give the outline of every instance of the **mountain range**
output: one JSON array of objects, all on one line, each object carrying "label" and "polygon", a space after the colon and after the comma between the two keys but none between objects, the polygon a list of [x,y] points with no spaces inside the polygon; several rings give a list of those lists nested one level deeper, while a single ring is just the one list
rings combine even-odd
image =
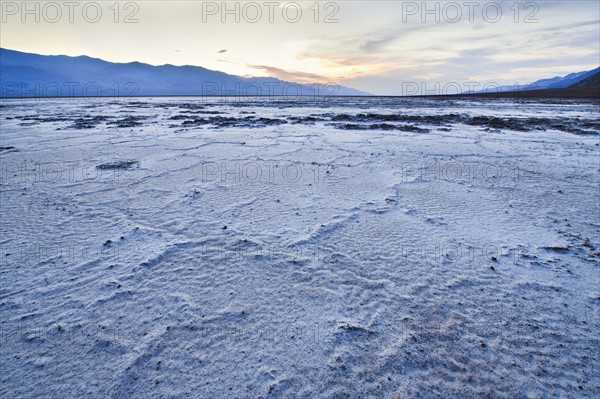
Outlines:
[{"label": "mountain range", "polygon": [[551,78],[542,79],[525,85],[518,85],[494,86],[484,91],[466,92],[462,94],[500,93],[530,91],[556,89],[564,89],[572,87],[585,80],[596,75],[600,74],[600,67],[593,70],[571,73],[562,77],[558,76]]},{"label": "mountain range", "polygon": [[[301,84],[270,77],[242,77],[208,69],[197,66],[151,65],[138,62],[122,63],[114,63],[87,56],[41,55],[0,48],[0,97],[6,98],[25,97],[104,96],[126,97],[131,96],[191,96],[200,95],[231,96],[258,95],[295,97],[300,96],[363,96],[372,94],[334,84]],[[548,94],[559,96],[563,93],[576,96],[583,91],[587,96],[598,97],[596,89],[600,87],[600,67],[593,70],[568,74],[567,76],[544,79],[522,86],[518,85],[495,87],[486,92],[467,92],[462,95],[506,95],[510,93],[534,93],[535,95]]]},{"label": "mountain range", "polygon": [[352,96],[371,95],[368,93],[334,84],[300,84],[269,77],[241,77],[196,66],[181,66],[167,65],[155,66],[138,62],[122,63],[114,63],[86,56],[41,55],[0,48],[0,97],[118,96],[159,96],[228,95],[239,96],[243,95],[306,96]]}]

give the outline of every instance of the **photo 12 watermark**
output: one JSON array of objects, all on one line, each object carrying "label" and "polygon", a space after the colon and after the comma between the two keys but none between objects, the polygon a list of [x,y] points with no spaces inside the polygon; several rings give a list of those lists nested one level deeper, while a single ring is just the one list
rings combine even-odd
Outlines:
[{"label": "photo 12 watermark", "polygon": [[139,94],[140,88],[136,82],[67,82],[30,82],[2,81],[0,87],[0,99],[18,99],[32,101],[41,101],[58,98],[69,100],[81,99],[87,102],[95,102],[103,98],[109,98],[115,101],[126,100],[134,97]]},{"label": "photo 12 watermark", "polygon": [[45,23],[49,24],[66,23],[87,23],[94,24],[103,21],[109,21],[114,23],[133,24],[139,23],[138,15],[140,10],[139,2],[124,2],[102,1],[96,2],[62,1],[2,1],[0,5],[2,23],[19,23],[23,24],[34,23]]},{"label": "photo 12 watermark", "polygon": [[448,1],[401,1],[401,5],[402,23],[409,23],[415,22],[424,23],[458,23],[462,22],[475,23],[482,20],[486,23],[497,23],[504,19],[509,19],[515,23],[521,23],[530,24],[540,22],[537,18],[540,8],[538,2],[489,2],[467,1],[462,2]]},{"label": "photo 12 watermark", "polygon": [[[0,265],[14,267],[31,267],[35,268],[49,262],[60,262],[61,267],[72,267],[101,259],[106,262],[117,263],[135,260],[141,260],[146,253],[138,242],[131,242],[124,238],[114,241],[108,240],[101,244],[95,243],[90,240],[77,240],[41,241],[33,239],[28,240],[22,239],[0,244]],[[55,204],[60,208],[62,204]]]},{"label": "photo 12 watermark", "polygon": [[204,162],[201,166],[201,178],[202,182],[225,182],[247,184],[257,183],[278,184],[305,184],[334,183],[339,182],[339,174],[340,168],[332,164],[322,164],[315,162],[308,163],[290,162],[228,162],[223,161],[219,162]]},{"label": "photo 12 watermark", "polygon": [[237,82],[234,83],[222,81],[203,81],[197,90],[202,99],[209,100],[221,99],[231,101],[244,101],[249,97],[261,97],[262,100],[304,100],[323,101],[340,93],[340,86],[335,83],[312,83],[302,84],[282,81],[255,79],[257,80],[243,83]]},{"label": "photo 12 watermark", "polygon": [[105,182],[116,184],[129,184],[142,178],[141,173],[140,163],[136,161],[102,162],[96,164],[80,162],[67,162],[40,162],[26,159],[21,161],[3,160],[0,169],[0,183],[7,185],[39,185],[58,186],[76,183]]},{"label": "photo 12 watermark", "polygon": [[411,182],[417,180],[423,181],[467,183],[482,182],[490,184],[515,182],[532,182],[539,179],[540,171],[540,167],[538,163],[531,161],[508,161],[491,163],[477,162],[463,162],[455,160],[431,159],[403,162],[400,168],[401,172],[402,182]]},{"label": "photo 12 watermark", "polygon": [[212,2],[202,1],[202,23],[217,22],[224,23],[245,23],[254,24],[262,22],[270,23],[283,22],[293,24],[303,21],[309,21],[314,23],[335,24],[339,22],[339,12],[340,8],[339,3],[330,1],[326,2],[318,1],[286,1],[282,2],[274,1],[265,1],[261,2],[247,1],[230,1]]}]

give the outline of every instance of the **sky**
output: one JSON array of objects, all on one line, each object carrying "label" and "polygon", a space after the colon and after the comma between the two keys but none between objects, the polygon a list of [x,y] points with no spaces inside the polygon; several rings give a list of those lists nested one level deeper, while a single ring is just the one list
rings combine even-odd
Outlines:
[{"label": "sky", "polygon": [[114,62],[138,61],[155,65],[194,65],[242,76],[270,76],[301,83],[335,83],[380,95],[419,94],[436,91],[489,87],[495,85],[526,84],[539,79],[594,69],[600,65],[600,1],[595,1],[427,1],[229,1],[108,1],[27,1],[1,1],[0,47],[47,55],[86,55]]}]

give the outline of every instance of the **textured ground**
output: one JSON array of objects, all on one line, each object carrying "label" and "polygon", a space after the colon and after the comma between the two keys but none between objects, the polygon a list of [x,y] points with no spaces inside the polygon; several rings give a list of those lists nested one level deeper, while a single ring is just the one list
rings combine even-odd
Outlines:
[{"label": "textured ground", "polygon": [[3,101],[1,108],[0,396],[8,398],[46,397],[53,398],[314,398],[535,398],[600,396],[600,134],[599,102],[512,100],[324,99],[320,101],[184,99],[164,99]]}]

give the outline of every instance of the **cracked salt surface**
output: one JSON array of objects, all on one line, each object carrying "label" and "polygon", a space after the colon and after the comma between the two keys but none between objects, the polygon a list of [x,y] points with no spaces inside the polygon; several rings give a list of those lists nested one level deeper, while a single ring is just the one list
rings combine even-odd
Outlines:
[{"label": "cracked salt surface", "polygon": [[443,100],[383,98],[305,99],[145,99],[127,100],[84,100],[4,101],[1,110],[1,181],[0,392],[2,397],[171,398],[291,397],[354,398],[600,397],[599,337],[600,323],[600,162],[598,102],[523,100]]}]

